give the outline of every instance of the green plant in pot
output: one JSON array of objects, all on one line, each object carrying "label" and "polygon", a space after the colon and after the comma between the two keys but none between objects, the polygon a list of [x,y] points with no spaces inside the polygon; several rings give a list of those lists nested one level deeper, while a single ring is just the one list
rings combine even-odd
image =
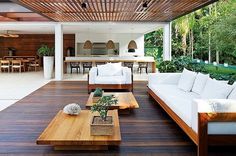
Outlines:
[{"label": "green plant in pot", "polygon": [[37,52],[39,53],[37,54],[41,57],[46,56],[54,56],[54,47],[51,48],[46,45],[47,44],[42,44],[40,48],[39,48]]},{"label": "green plant in pot", "polygon": [[97,97],[102,97],[103,93],[103,90],[100,88],[96,88],[94,92],[94,95],[92,96]]},{"label": "green plant in pot", "polygon": [[93,103],[96,103],[103,95],[103,90],[100,88],[96,88],[93,95]]},{"label": "green plant in pot", "polygon": [[109,109],[109,107],[113,105],[118,103],[118,99],[113,96],[115,95],[110,95],[106,96],[103,96],[99,99],[97,103],[92,106],[91,109],[92,112],[96,112],[97,111],[100,115],[101,119],[104,121],[106,121],[107,115],[107,113]]},{"label": "green plant in pot", "polygon": [[39,51],[37,51],[39,56],[42,57],[43,57],[43,63],[44,73],[44,77],[47,79],[51,79],[53,74],[54,58],[54,47],[51,48],[44,44],[37,50]]},{"label": "green plant in pot", "polygon": [[97,103],[96,103],[91,107],[91,111],[94,112],[98,112],[99,116],[92,116],[90,131],[91,135],[113,135],[114,124],[112,116],[108,116],[108,113],[109,107],[118,103],[118,101],[116,97],[113,96],[115,95],[111,95],[107,96],[103,96],[99,99]]}]

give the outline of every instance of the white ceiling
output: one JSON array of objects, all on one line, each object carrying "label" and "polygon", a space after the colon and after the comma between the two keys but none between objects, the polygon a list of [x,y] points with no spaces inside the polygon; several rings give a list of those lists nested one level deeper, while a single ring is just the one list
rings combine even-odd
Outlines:
[{"label": "white ceiling", "polygon": [[[61,23],[63,26],[63,32],[68,34],[79,33],[88,33],[86,32],[93,33],[142,33],[144,34],[158,29],[162,27],[166,23],[131,23],[125,22],[127,23],[109,22],[83,22],[79,23]],[[51,22],[7,22],[3,23],[0,23],[0,31],[1,33],[7,30],[9,30],[19,34],[50,34],[54,33],[54,26],[59,23]]]},{"label": "white ceiling", "polygon": [[0,12],[33,12],[31,11],[26,8],[15,3],[9,2],[1,2],[0,9],[1,11]]}]

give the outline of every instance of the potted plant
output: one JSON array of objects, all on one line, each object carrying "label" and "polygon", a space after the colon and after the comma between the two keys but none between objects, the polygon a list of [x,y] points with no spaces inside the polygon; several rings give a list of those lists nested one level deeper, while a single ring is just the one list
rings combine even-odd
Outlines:
[{"label": "potted plant", "polygon": [[44,44],[38,49],[38,55],[41,57],[43,57],[43,64],[44,74],[44,78],[49,79],[51,79],[53,74],[54,60],[54,47],[51,48]]},{"label": "potted plant", "polygon": [[103,95],[103,90],[100,88],[96,88],[94,92],[93,96],[92,100],[93,98],[93,103],[99,102],[98,101]]},{"label": "potted plant", "polygon": [[10,56],[14,56],[16,51],[17,50],[13,47],[8,47],[8,55]]},{"label": "potted plant", "polygon": [[114,124],[112,116],[108,116],[107,112],[108,114],[109,107],[115,104],[117,104],[118,101],[117,98],[114,97],[114,95],[111,95],[107,96],[103,96],[99,99],[97,103],[96,103],[91,107],[91,111],[94,112],[98,112],[99,114],[99,116],[92,116],[91,123],[90,131],[91,135],[113,135]]}]

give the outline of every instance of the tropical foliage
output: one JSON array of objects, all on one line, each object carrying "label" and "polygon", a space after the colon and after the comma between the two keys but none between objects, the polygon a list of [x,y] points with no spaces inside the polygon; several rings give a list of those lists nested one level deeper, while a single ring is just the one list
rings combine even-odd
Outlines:
[{"label": "tropical foliage", "polygon": [[163,73],[176,72],[182,72],[184,68],[188,69],[189,70],[197,72],[206,73],[210,74],[210,77],[214,78],[218,80],[225,80],[229,81],[229,84],[233,84],[236,80],[236,70],[230,71],[230,69],[224,67],[208,65],[205,65],[192,60],[191,57],[188,57],[184,56],[182,57],[176,58],[170,61],[162,61],[158,66],[158,68],[159,72]]},{"label": "tropical foliage", "polygon": [[[236,0],[221,0],[217,2],[194,12],[190,14],[184,16],[177,19],[172,22],[172,53],[173,57],[185,56],[189,56],[196,59],[207,60],[210,62],[216,61],[218,63],[223,63],[236,64],[236,4]],[[162,57],[163,47],[163,30],[161,29],[145,35],[145,54],[149,56],[154,56],[156,60]]]}]

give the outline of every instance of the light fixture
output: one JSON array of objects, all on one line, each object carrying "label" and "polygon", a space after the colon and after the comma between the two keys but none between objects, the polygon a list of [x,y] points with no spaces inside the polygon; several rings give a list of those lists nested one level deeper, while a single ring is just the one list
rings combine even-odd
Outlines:
[{"label": "light fixture", "polygon": [[146,10],[148,6],[147,1],[144,1],[142,6],[144,10]]},{"label": "light fixture", "polygon": [[84,44],[83,49],[92,49],[92,42],[90,40],[86,40]]},{"label": "light fixture", "polygon": [[87,9],[87,0],[84,0],[81,4],[81,6],[83,9]]},{"label": "light fixture", "polygon": [[[106,48],[109,49],[115,49],[115,45],[113,41],[111,40],[109,40],[106,45]],[[111,38],[111,36],[112,28],[109,28],[109,38]]]},{"label": "light fixture", "polygon": [[137,45],[135,41],[133,40],[131,40],[128,45],[128,49],[137,49]]},{"label": "light fixture", "polygon": [[[128,44],[128,50],[130,51],[131,50],[133,52],[134,49],[137,49],[137,44],[136,43],[135,40],[132,40],[129,42],[129,44]],[[132,36],[134,28],[131,28],[131,39],[133,38],[133,35]],[[131,49],[132,49],[132,50]]]},{"label": "light fixture", "polygon": [[20,36],[17,34],[13,34],[8,31],[10,30],[7,30],[6,33],[4,33],[0,34],[0,37],[11,38],[16,38]]},{"label": "light fixture", "polygon": [[85,4],[84,1],[81,5],[82,8],[85,9],[87,8],[86,2]]},{"label": "light fixture", "polygon": [[90,29],[88,27],[88,35],[89,39],[85,41],[83,48],[84,49],[92,49],[93,45],[91,41],[89,40],[90,38]]},{"label": "light fixture", "polygon": [[109,49],[115,49],[115,45],[113,41],[111,40],[109,40],[106,45],[106,48]]}]

